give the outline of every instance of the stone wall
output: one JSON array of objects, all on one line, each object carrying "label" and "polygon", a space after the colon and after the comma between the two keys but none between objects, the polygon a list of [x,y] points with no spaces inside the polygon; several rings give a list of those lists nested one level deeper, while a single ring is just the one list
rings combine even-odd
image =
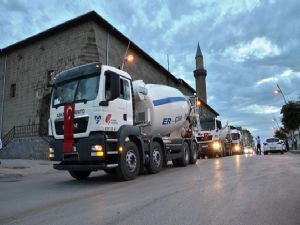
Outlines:
[{"label": "stone wall", "polygon": [[5,159],[7,158],[12,159],[36,159],[47,160],[48,158],[48,152],[49,144],[45,140],[40,137],[36,136],[32,137],[24,138],[16,138],[11,142],[2,150],[0,152],[0,158]]},{"label": "stone wall", "polygon": [[[51,90],[48,86],[48,75],[51,70],[56,73],[74,66],[80,65],[91,60],[98,60],[97,52],[90,50],[89,41],[92,24],[86,23],[72,28],[54,35],[35,42],[31,44],[8,53],[7,56],[7,64],[5,93],[4,110],[4,134],[10,130],[13,126],[37,124],[44,123],[48,121],[40,121],[40,117],[49,111],[49,108],[41,107],[50,103],[42,101],[50,101],[48,96]],[[3,81],[5,56],[0,59],[0,82]],[[10,97],[10,89],[12,84],[16,84],[16,95],[14,98]],[[2,103],[2,98],[0,98],[0,106]],[[2,89],[2,82],[1,85],[1,91]]]}]

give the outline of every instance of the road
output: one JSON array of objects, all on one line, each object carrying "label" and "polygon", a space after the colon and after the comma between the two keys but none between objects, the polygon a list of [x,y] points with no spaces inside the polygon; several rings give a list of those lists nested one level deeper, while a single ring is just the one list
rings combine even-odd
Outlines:
[{"label": "road", "polygon": [[235,156],[223,158],[198,160],[197,164],[182,168],[174,168],[170,166],[157,175],[141,175],[135,180],[128,182],[119,182],[113,177],[102,172],[94,172],[87,181],[75,181],[65,172],[51,170],[43,175],[26,176],[21,178],[0,180],[0,224],[43,225],[83,224],[124,225],[174,225],[197,224],[248,225],[280,224],[284,225],[293,224],[300,224],[300,155],[288,153],[283,155],[251,156]]}]

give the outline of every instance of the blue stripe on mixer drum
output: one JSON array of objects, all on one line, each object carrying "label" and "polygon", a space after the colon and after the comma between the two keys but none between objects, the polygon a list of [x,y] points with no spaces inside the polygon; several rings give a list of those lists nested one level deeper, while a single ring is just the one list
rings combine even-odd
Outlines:
[{"label": "blue stripe on mixer drum", "polygon": [[166,98],[154,100],[153,101],[154,106],[157,106],[166,104],[176,102],[183,101],[187,101],[185,97],[168,97]]}]

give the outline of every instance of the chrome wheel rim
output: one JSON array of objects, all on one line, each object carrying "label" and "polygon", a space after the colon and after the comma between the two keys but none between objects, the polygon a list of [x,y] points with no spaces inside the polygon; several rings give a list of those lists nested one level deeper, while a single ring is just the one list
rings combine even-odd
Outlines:
[{"label": "chrome wheel rim", "polygon": [[129,150],[126,155],[126,163],[128,168],[130,172],[134,172],[136,168],[137,162],[137,157],[132,150]]},{"label": "chrome wheel rim", "polygon": [[153,153],[152,157],[153,155],[153,159],[154,165],[155,167],[159,167],[161,163],[161,156],[160,152],[156,149],[154,149]]}]

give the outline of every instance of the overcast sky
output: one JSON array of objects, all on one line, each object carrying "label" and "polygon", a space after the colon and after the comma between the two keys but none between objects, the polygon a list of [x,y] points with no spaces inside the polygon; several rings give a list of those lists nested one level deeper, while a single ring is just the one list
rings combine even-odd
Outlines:
[{"label": "overcast sky", "polygon": [[229,122],[234,125],[239,125],[250,130],[254,136],[259,135],[264,138],[272,136],[272,121],[273,117],[281,126],[280,117],[280,110],[284,101],[281,95],[274,95],[272,91],[278,82],[288,101],[299,98],[300,92],[300,1],[294,0],[235,0],[202,0],[191,0],[187,1],[175,0],[164,1],[126,0],[64,1],[0,0],[0,49],[92,10],[98,13],[149,54],[162,65],[167,67],[166,55],[170,54],[170,71],[179,78],[184,78],[191,86],[195,88],[193,73],[195,66],[195,55],[198,40],[201,47],[207,72],[207,84],[208,104],[218,112],[223,123]]}]

